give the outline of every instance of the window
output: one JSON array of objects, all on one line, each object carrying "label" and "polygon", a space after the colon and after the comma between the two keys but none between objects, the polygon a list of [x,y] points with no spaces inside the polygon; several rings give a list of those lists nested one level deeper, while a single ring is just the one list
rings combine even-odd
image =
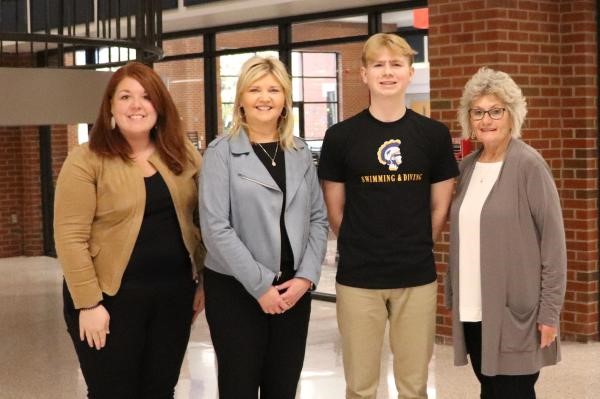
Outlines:
[{"label": "window", "polygon": [[154,64],[155,71],[160,75],[172,98],[177,108],[185,134],[198,148],[202,149],[206,148],[205,122],[204,106],[205,104],[204,92],[204,64],[202,58],[193,59],[161,62]]},{"label": "window", "polygon": [[338,122],[339,118],[338,72],[338,57],[336,52],[320,52],[294,51],[292,55],[293,112],[296,122],[294,126],[295,134],[306,139],[312,150],[316,152],[320,149],[325,132],[329,127]]},{"label": "window", "polygon": [[233,117],[233,109],[235,98],[237,82],[242,64],[254,55],[265,56],[278,58],[278,52],[274,51],[267,51],[263,52],[252,52],[237,54],[220,56],[218,65],[220,82],[220,119],[219,132],[227,133],[231,125]]},{"label": "window", "polygon": [[[111,62],[135,60],[136,58],[136,50],[134,49],[114,47],[109,48],[105,47],[97,50],[96,57],[96,64],[102,64]],[[116,71],[120,67],[112,67],[110,68],[99,68],[96,70]]]},{"label": "window", "polygon": [[[338,71],[337,52],[292,52],[292,83],[294,126],[294,135],[305,138],[313,150],[318,151],[321,146],[325,131],[339,120]],[[254,55],[277,57],[277,52],[270,52],[246,53],[220,56],[219,60],[220,80],[220,107],[222,128],[220,131],[227,132],[232,122],[237,80],[239,75],[241,65],[248,59]]]}]

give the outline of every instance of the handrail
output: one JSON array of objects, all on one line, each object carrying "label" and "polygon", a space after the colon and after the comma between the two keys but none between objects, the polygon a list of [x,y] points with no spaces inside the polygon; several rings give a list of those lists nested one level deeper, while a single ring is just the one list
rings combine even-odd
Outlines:
[{"label": "handrail", "polygon": [[[0,66],[88,68],[111,67],[121,65],[128,60],[109,58],[108,62],[99,61],[97,56],[86,56],[87,60],[86,65],[67,65],[65,54],[73,54],[79,50],[98,51],[103,48],[113,48],[135,50],[135,60],[149,64],[163,58],[162,43],[162,8],[160,0],[140,0],[128,2],[117,0],[117,8],[110,6],[111,0],[84,3],[79,0],[46,0],[44,9],[37,9],[38,14],[44,10],[43,26],[40,30],[40,15],[32,14],[32,0],[26,0],[25,4],[12,2],[14,8],[7,12],[6,2],[0,1]],[[55,18],[51,20],[49,10],[54,5],[59,11],[53,14]],[[85,16],[75,13],[78,6],[80,11],[83,4],[86,8]],[[31,32],[32,26],[37,30]]]}]

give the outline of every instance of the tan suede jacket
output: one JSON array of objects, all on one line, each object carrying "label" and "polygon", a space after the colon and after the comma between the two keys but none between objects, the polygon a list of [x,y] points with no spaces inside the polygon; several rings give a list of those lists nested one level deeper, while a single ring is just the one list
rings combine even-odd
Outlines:
[{"label": "tan suede jacket", "polygon": [[[63,165],[58,178],[55,195],[54,214],[54,236],[58,258],[62,266],[66,282],[76,308],[90,307],[102,300],[102,292],[112,296],[119,290],[123,274],[131,256],[142,222],[145,207],[146,195],[143,174],[135,164],[126,162],[119,157],[102,157],[93,153],[86,143],[71,152]],[[198,205],[197,178],[201,164],[200,153],[189,143],[189,149],[194,158],[194,164],[177,176],[171,172],[156,152],[149,158],[149,162],[160,172],[172,197],[185,246],[189,253],[195,270],[190,270],[190,278],[195,277],[202,266],[205,253],[199,229],[193,219]]]}]

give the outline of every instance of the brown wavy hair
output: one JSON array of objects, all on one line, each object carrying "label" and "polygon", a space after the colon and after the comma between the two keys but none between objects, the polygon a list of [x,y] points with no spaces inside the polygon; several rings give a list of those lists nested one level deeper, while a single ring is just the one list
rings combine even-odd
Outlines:
[{"label": "brown wavy hair", "polygon": [[151,68],[139,62],[131,62],[117,70],[112,76],[105,90],[97,119],[90,133],[89,149],[100,156],[113,157],[119,156],[125,161],[130,162],[132,150],[129,144],[121,133],[118,126],[112,129],[110,121],[112,116],[111,107],[111,102],[118,84],[126,77],[133,78],[142,85],[157,113],[157,121],[155,126],[151,129],[150,136],[161,158],[172,172],[177,175],[182,173],[188,163],[192,165],[193,159],[186,146],[185,137],[177,109],[167,89],[159,75]]}]

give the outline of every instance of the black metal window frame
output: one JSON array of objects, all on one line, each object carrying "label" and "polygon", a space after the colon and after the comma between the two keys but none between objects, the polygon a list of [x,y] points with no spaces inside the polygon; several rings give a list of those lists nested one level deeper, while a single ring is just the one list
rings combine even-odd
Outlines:
[{"label": "black metal window frame", "polygon": [[[292,79],[301,79],[302,99],[298,101],[293,101],[293,107],[298,107],[299,111],[299,136],[305,139],[305,121],[304,106],[307,104],[328,104],[326,105],[334,104],[336,109],[334,123],[340,120],[340,109],[339,105],[340,101],[340,93],[339,60],[339,53],[332,51],[311,51],[295,50],[291,53],[296,53],[300,55],[301,59],[301,63],[303,66],[303,58],[305,53],[318,54],[331,54],[335,55],[335,73],[330,76],[318,76],[304,75],[304,70],[303,68],[300,74],[295,74],[293,69],[291,75]],[[307,101],[305,97],[305,80],[310,79],[321,79],[323,78],[335,79],[336,91],[336,96],[335,101]]]},{"label": "black metal window frame", "polygon": [[[224,105],[232,105],[235,103],[231,101],[223,101],[222,98],[222,93],[221,95],[221,100],[220,104],[216,104],[218,109],[219,105],[221,106],[221,113],[222,117],[224,115],[223,108]],[[220,72],[219,77],[221,79],[221,83],[223,82],[223,78],[237,78],[238,76],[239,75],[225,74],[221,74]],[[247,51],[249,52],[235,53],[238,54],[252,54],[256,55],[259,51]],[[229,55],[231,54],[225,54],[225,56]]]},{"label": "black metal window frame", "polygon": [[[302,100],[293,100],[293,107],[297,107],[299,110],[299,137],[305,138],[304,109],[304,104],[333,104],[335,107],[335,122],[339,121],[340,116],[339,101],[340,103],[339,95],[340,91],[338,70],[339,64],[338,53],[331,51],[310,51],[311,54],[331,54],[335,55],[335,69],[336,73],[330,76],[316,76],[304,75],[304,70],[299,74],[291,74],[292,79],[301,79]],[[336,97],[335,101],[306,101],[304,94],[305,90],[305,80],[310,79],[321,79],[324,78],[335,79],[336,89]],[[234,78],[238,77],[237,75],[225,74],[220,74],[221,83],[223,78]],[[225,101],[221,100],[220,105],[223,113],[223,105],[233,105],[233,101]],[[302,57],[307,51],[294,50],[293,53],[297,53]],[[247,54],[251,53],[255,54],[258,52],[245,52],[240,54]]]},{"label": "black metal window frame", "polygon": [[[280,58],[288,68],[291,73],[291,54],[292,50],[306,49],[311,47],[331,45],[365,41],[371,34],[382,32],[382,14],[392,11],[408,10],[427,7],[427,0],[411,0],[399,2],[392,2],[378,5],[336,10],[275,19],[262,20],[224,26],[163,33],[162,39],[167,40],[202,36],[204,43],[203,52],[167,56],[156,63],[203,58],[205,66],[204,70],[205,86],[205,122],[206,142],[210,142],[218,134],[218,90],[216,72],[216,58],[222,55],[264,51],[277,51]],[[306,41],[294,42],[292,36],[292,24],[343,17],[360,16],[368,16],[368,34]],[[215,37],[218,33],[253,29],[267,26],[278,26],[279,44],[217,50]],[[414,28],[413,31],[427,33],[427,30]]]}]

